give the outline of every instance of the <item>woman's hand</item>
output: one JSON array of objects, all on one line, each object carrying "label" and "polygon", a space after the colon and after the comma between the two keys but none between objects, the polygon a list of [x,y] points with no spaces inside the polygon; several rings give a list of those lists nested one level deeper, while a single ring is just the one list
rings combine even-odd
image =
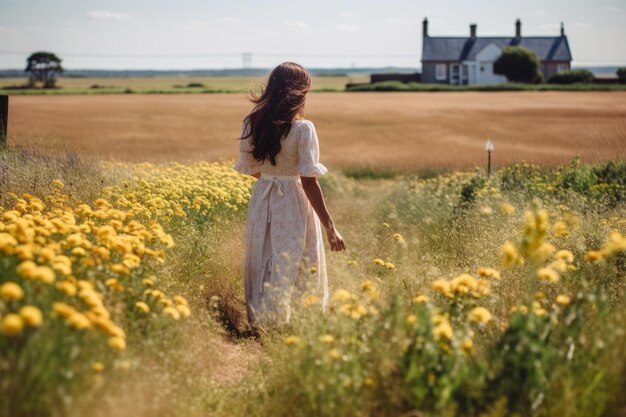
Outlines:
[{"label": "woman's hand", "polygon": [[340,234],[334,227],[327,229],[327,237],[332,251],[341,251],[346,249],[346,246],[342,236]]}]

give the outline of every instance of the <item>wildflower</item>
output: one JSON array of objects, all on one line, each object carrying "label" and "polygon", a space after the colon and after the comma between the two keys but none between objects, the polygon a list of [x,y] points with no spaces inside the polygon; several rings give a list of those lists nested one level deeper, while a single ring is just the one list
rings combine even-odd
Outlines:
[{"label": "wildflower", "polygon": [[469,315],[469,319],[472,321],[480,323],[487,323],[492,319],[492,315],[491,314],[486,308],[482,307],[475,307],[470,311]]},{"label": "wildflower", "polygon": [[557,220],[552,227],[552,233],[557,237],[566,237],[569,233],[568,227],[566,223],[561,220]]},{"label": "wildflower", "polygon": [[339,307],[339,312],[345,315],[350,317],[355,320],[357,320],[366,315],[368,311],[366,307],[358,303],[353,304],[347,303]]},{"label": "wildflower", "polygon": [[23,320],[20,315],[13,313],[8,313],[3,319],[1,325],[1,330],[4,335],[11,337],[19,336],[22,332],[24,325]]},{"label": "wildflower", "polygon": [[454,296],[451,290],[451,286],[450,283],[445,280],[441,279],[437,279],[439,280],[434,281],[432,285],[433,290],[438,293],[442,295],[450,298]]},{"label": "wildflower", "polygon": [[463,341],[461,346],[464,351],[468,353],[469,353],[472,351],[473,345],[473,340],[470,338],[468,338]]},{"label": "wildflower", "polygon": [[366,387],[371,388],[375,386],[375,380],[370,377],[366,377],[363,382],[363,385]]},{"label": "wildflower", "polygon": [[565,306],[566,305],[570,304],[571,300],[569,296],[565,295],[558,295],[555,300],[557,304]]},{"label": "wildflower", "polygon": [[542,306],[540,302],[536,301],[533,301],[532,306],[532,310],[534,314],[540,317],[545,315],[547,312]]},{"label": "wildflower", "polygon": [[492,268],[486,268],[482,267],[484,268],[479,268],[478,273],[481,277],[488,278],[493,278],[499,280],[501,280],[501,275],[496,269]]},{"label": "wildflower", "polygon": [[302,296],[300,301],[302,305],[307,306],[315,305],[319,303],[320,300],[319,297],[313,294],[307,294],[303,296]]},{"label": "wildflower", "polygon": [[181,316],[185,318],[190,317],[191,313],[190,309],[187,305],[179,304],[174,307],[180,312]]},{"label": "wildflower", "polygon": [[141,311],[145,313],[149,313],[150,311],[150,309],[146,302],[141,301],[137,301],[135,304],[136,308]]},{"label": "wildflower", "polygon": [[380,293],[375,283],[371,280],[366,280],[361,283],[361,289],[367,294],[369,299],[371,300],[375,300],[379,298],[380,297]]},{"label": "wildflower", "polygon": [[126,347],[126,341],[121,337],[116,336],[109,338],[108,343],[108,344],[111,349],[120,351],[125,349]]},{"label": "wildflower", "polygon": [[154,284],[154,279],[153,279],[149,277],[148,278],[144,278],[142,281],[144,285],[149,286],[153,286]]},{"label": "wildflower", "polygon": [[372,262],[377,265],[381,266],[385,266],[385,261],[379,258],[374,258]]},{"label": "wildflower", "polygon": [[58,179],[54,179],[50,184],[51,187],[55,188],[60,189],[64,187],[64,183],[60,180]]},{"label": "wildflower", "polygon": [[385,265],[386,268],[390,270],[395,270],[396,268],[394,264],[390,262],[386,262]]},{"label": "wildflower", "polygon": [[415,314],[411,314],[406,317],[406,323],[410,325],[412,325],[417,322],[417,317]]},{"label": "wildflower", "polygon": [[313,266],[309,268],[309,272],[312,274],[315,274],[317,272],[317,268],[314,266]]},{"label": "wildflower", "polygon": [[601,261],[602,261],[606,258],[602,252],[592,250],[587,252],[586,251],[585,258],[588,262],[593,263]]},{"label": "wildflower", "polygon": [[319,339],[320,342],[328,344],[333,343],[335,339],[334,336],[333,336],[329,334],[325,334],[320,336]]},{"label": "wildflower", "polygon": [[292,346],[300,348],[304,347],[304,343],[300,337],[295,335],[292,335],[285,338],[284,343],[288,346]]},{"label": "wildflower", "polygon": [[0,286],[0,297],[6,301],[16,301],[22,299],[24,295],[24,291],[22,289],[17,283],[9,281],[5,283]]},{"label": "wildflower", "polygon": [[402,244],[405,243],[405,242],[401,234],[399,233],[395,233],[393,236],[394,240]]},{"label": "wildflower", "polygon": [[417,304],[421,304],[428,303],[429,301],[429,297],[425,295],[418,295],[413,299],[413,303]]},{"label": "wildflower", "polygon": [[484,206],[480,208],[480,213],[485,215],[489,215],[493,214],[493,210],[491,207],[487,206]]},{"label": "wildflower", "polygon": [[180,312],[175,308],[170,306],[163,308],[163,314],[169,317],[174,320],[179,320],[180,318]]},{"label": "wildflower", "polygon": [[545,267],[544,268],[540,268],[537,272],[537,277],[541,280],[547,281],[553,283],[558,282],[560,279],[558,272],[553,269]]},{"label": "wildflower", "polygon": [[386,228],[389,228],[390,226],[390,224],[385,222],[386,223],[382,223],[382,226]]},{"label": "wildflower", "polygon": [[34,306],[30,305],[26,305],[19,309],[19,314],[23,320],[25,325],[32,327],[40,327],[43,321],[43,317],[42,313],[40,309]]},{"label": "wildflower", "polygon": [[352,299],[354,297],[351,293],[344,289],[338,289],[334,294],[332,298],[333,301],[340,302],[344,302]]},{"label": "wildflower", "polygon": [[510,215],[514,214],[516,210],[515,207],[510,204],[506,202],[501,202],[499,205],[500,210],[504,213],[508,215]]},{"label": "wildflower", "polygon": [[450,287],[453,292],[460,294],[466,294],[471,291],[476,290],[478,286],[477,282],[475,278],[469,274],[463,273],[453,279],[450,283]]},{"label": "wildflower", "polygon": [[104,370],[104,365],[100,362],[94,362],[92,365],[92,370],[94,370],[96,372],[100,372]]},{"label": "wildflower", "polygon": [[555,248],[553,244],[543,242],[533,253],[533,257],[538,260],[543,261],[547,259],[553,254],[556,249]]},{"label": "wildflower", "polygon": [[182,296],[181,295],[177,295],[173,297],[173,299],[174,303],[178,305],[188,305],[188,301]]},{"label": "wildflower", "polygon": [[92,324],[85,314],[76,311],[67,318],[66,321],[71,327],[77,330],[83,330],[91,327]]},{"label": "wildflower", "polygon": [[352,266],[354,267],[358,266],[358,262],[354,260],[348,260],[347,262],[348,266]]},{"label": "wildflower", "polygon": [[453,336],[453,330],[451,326],[448,321],[444,321],[434,327],[433,331],[433,335],[436,340],[452,340]]},{"label": "wildflower", "polygon": [[507,241],[503,245],[501,250],[503,259],[503,263],[505,267],[515,265],[519,265],[523,264],[523,258],[519,254],[517,250],[513,244]]},{"label": "wildflower", "polygon": [[341,353],[338,349],[334,348],[328,352],[328,355],[331,359],[336,360],[340,359],[342,357]]}]

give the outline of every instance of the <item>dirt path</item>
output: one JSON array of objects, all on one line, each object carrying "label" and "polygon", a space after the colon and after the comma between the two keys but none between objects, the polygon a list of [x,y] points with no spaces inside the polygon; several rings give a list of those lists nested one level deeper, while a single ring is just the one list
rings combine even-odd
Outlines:
[{"label": "dirt path", "polygon": [[[581,154],[586,161],[601,161],[626,156],[626,92],[456,92],[452,93],[318,93],[308,96],[307,117],[315,122],[321,143],[322,161],[332,167],[341,168],[370,165],[412,169],[470,167],[485,163],[484,143],[489,136],[495,144],[494,164],[498,166],[511,161],[529,160],[549,164],[564,163]],[[199,95],[23,96],[11,97],[10,141],[19,144],[36,143],[86,151],[91,153],[136,161],[153,160],[170,160],[187,161],[236,157],[240,122],[251,106],[244,96],[237,94]]]}]

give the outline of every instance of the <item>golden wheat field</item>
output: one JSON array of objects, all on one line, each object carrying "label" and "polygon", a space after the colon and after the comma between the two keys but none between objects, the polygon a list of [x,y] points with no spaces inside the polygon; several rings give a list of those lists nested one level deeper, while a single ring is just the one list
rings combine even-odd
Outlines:
[{"label": "golden wheat field", "polygon": [[[451,93],[317,93],[309,95],[306,116],[315,122],[320,139],[323,162],[335,168],[360,168],[366,166],[400,169],[432,169],[470,167],[485,164],[484,143],[488,137],[495,143],[494,165],[499,166],[523,160],[552,165],[566,163],[579,154],[585,162],[598,162],[626,155],[626,93],[558,92],[455,92]],[[102,156],[134,161],[188,161],[230,159],[235,158],[241,119],[251,108],[244,94],[133,95],[21,96],[11,97],[9,129],[10,141],[15,144],[30,144],[75,149]]]}]

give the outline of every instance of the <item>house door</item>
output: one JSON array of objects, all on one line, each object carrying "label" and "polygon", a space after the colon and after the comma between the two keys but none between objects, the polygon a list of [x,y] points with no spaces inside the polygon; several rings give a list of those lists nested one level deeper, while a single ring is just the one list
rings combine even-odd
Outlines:
[{"label": "house door", "polygon": [[468,85],[469,73],[468,65],[462,64],[451,64],[450,84],[457,85]]}]

